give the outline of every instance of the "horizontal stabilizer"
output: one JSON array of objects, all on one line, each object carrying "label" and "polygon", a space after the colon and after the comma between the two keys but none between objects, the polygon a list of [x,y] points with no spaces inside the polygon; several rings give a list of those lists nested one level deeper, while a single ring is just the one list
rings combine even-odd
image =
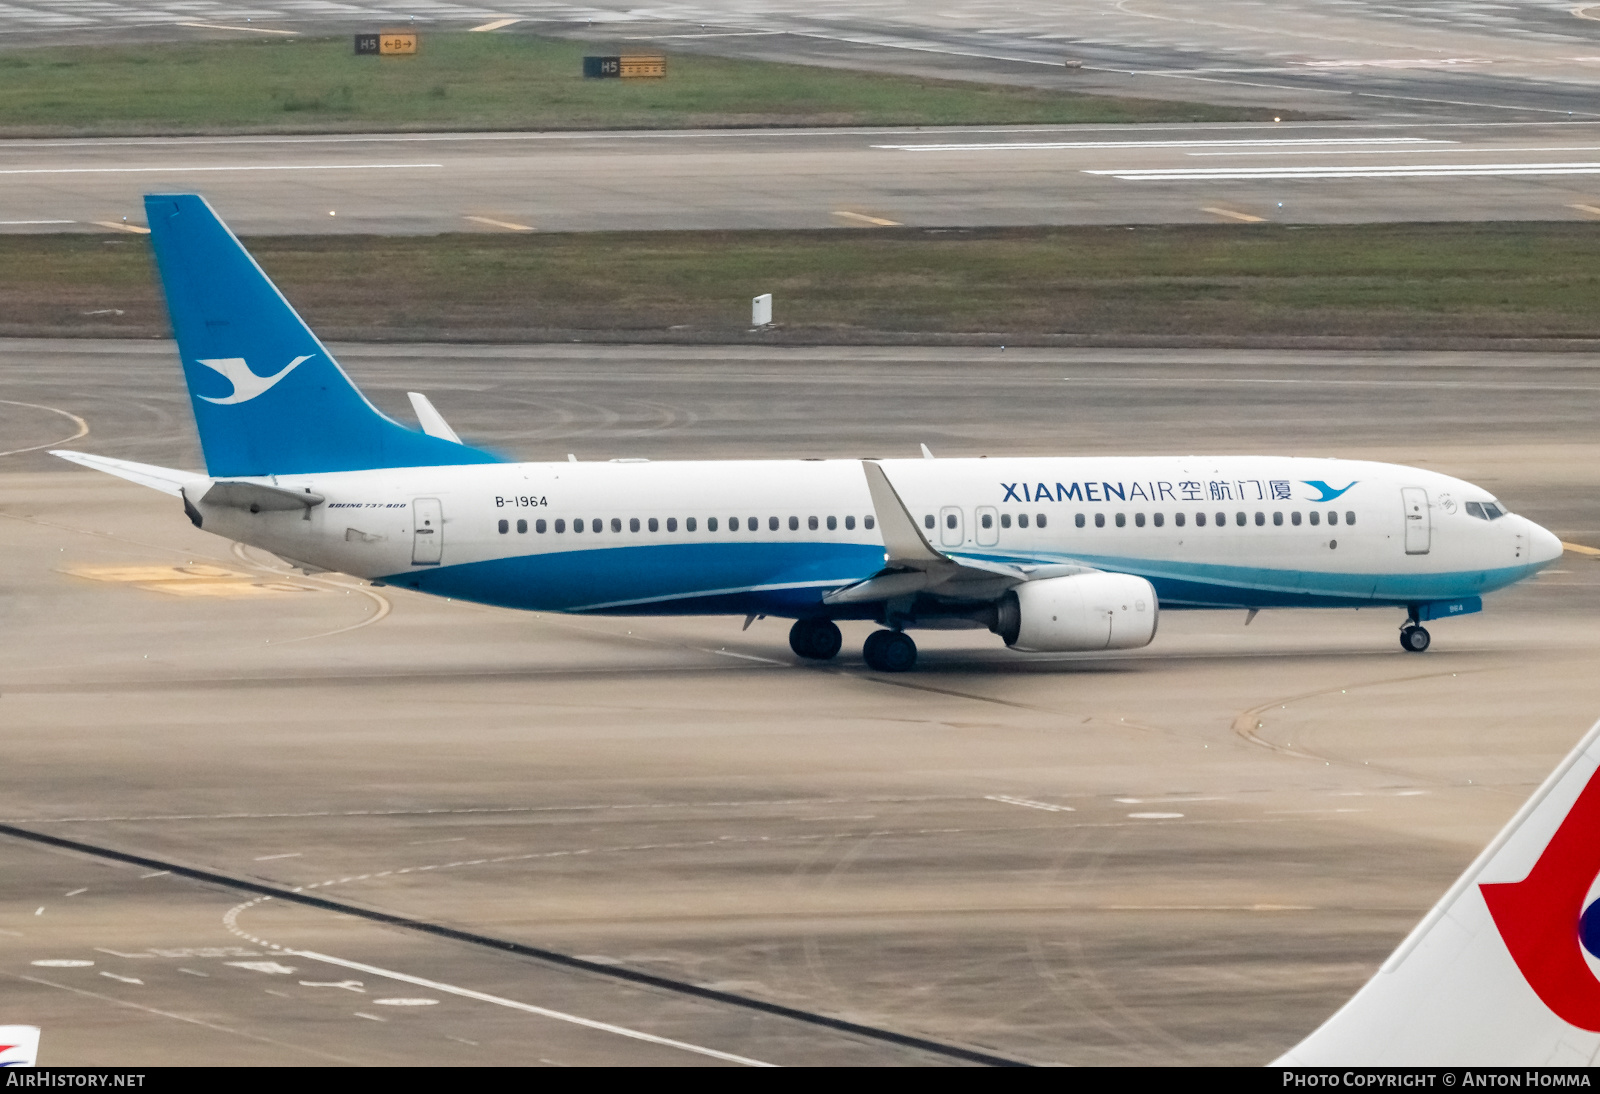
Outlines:
[{"label": "horizontal stabilizer", "polygon": [[424,433],[431,436],[457,444],[464,443],[424,394],[416,392],[408,392],[408,397]]},{"label": "horizontal stabilizer", "polygon": [[203,474],[66,450],[51,450],[51,455],[158,490],[173,496],[181,496],[184,485],[205,481],[207,477]]},{"label": "horizontal stabilizer", "polygon": [[213,483],[200,499],[207,504],[247,510],[253,513],[276,511],[292,511],[312,508],[324,502],[325,496],[306,490],[300,492],[256,483],[232,481],[218,481]]}]

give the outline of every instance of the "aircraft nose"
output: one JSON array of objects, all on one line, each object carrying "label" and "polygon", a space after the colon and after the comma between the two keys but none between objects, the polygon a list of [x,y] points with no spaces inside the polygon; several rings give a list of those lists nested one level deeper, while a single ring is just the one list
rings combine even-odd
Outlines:
[{"label": "aircraft nose", "polygon": [[1558,537],[1546,529],[1529,521],[1529,559],[1533,564],[1541,566],[1549,564],[1562,556],[1565,548]]}]

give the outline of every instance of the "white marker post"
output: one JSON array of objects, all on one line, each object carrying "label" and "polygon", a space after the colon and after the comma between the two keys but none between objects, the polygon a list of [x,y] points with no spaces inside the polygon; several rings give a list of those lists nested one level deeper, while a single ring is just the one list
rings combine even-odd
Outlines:
[{"label": "white marker post", "polygon": [[758,328],[772,324],[772,295],[768,293],[754,297],[752,301],[752,325]]}]

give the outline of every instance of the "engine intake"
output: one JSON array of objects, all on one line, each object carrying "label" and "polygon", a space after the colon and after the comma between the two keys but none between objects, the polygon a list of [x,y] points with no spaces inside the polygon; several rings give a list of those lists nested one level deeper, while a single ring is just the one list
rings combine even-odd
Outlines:
[{"label": "engine intake", "polygon": [[1007,592],[997,605],[993,630],[1013,649],[1028,652],[1060,652],[1139,648],[1150,644],[1157,631],[1159,608],[1154,588],[1147,580],[1135,576],[1106,573],[1089,573],[1026,582]]}]

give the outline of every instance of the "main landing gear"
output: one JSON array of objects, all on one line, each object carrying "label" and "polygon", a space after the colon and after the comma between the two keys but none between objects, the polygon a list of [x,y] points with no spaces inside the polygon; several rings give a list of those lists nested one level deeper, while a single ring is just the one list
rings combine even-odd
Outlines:
[{"label": "main landing gear", "polygon": [[835,623],[828,619],[802,619],[797,620],[791,628],[789,639],[792,650],[800,657],[809,660],[825,661],[833,658],[839,652],[842,642],[841,632]]},{"label": "main landing gear", "polygon": [[1421,626],[1413,623],[1409,623],[1400,630],[1400,641],[1402,648],[1409,652],[1420,653],[1425,651],[1430,647],[1431,639],[1428,631]]},{"label": "main landing gear", "polygon": [[884,672],[905,672],[914,667],[917,656],[917,648],[912,639],[901,631],[879,630],[870,635],[864,643],[862,652],[864,660],[870,668]]}]

